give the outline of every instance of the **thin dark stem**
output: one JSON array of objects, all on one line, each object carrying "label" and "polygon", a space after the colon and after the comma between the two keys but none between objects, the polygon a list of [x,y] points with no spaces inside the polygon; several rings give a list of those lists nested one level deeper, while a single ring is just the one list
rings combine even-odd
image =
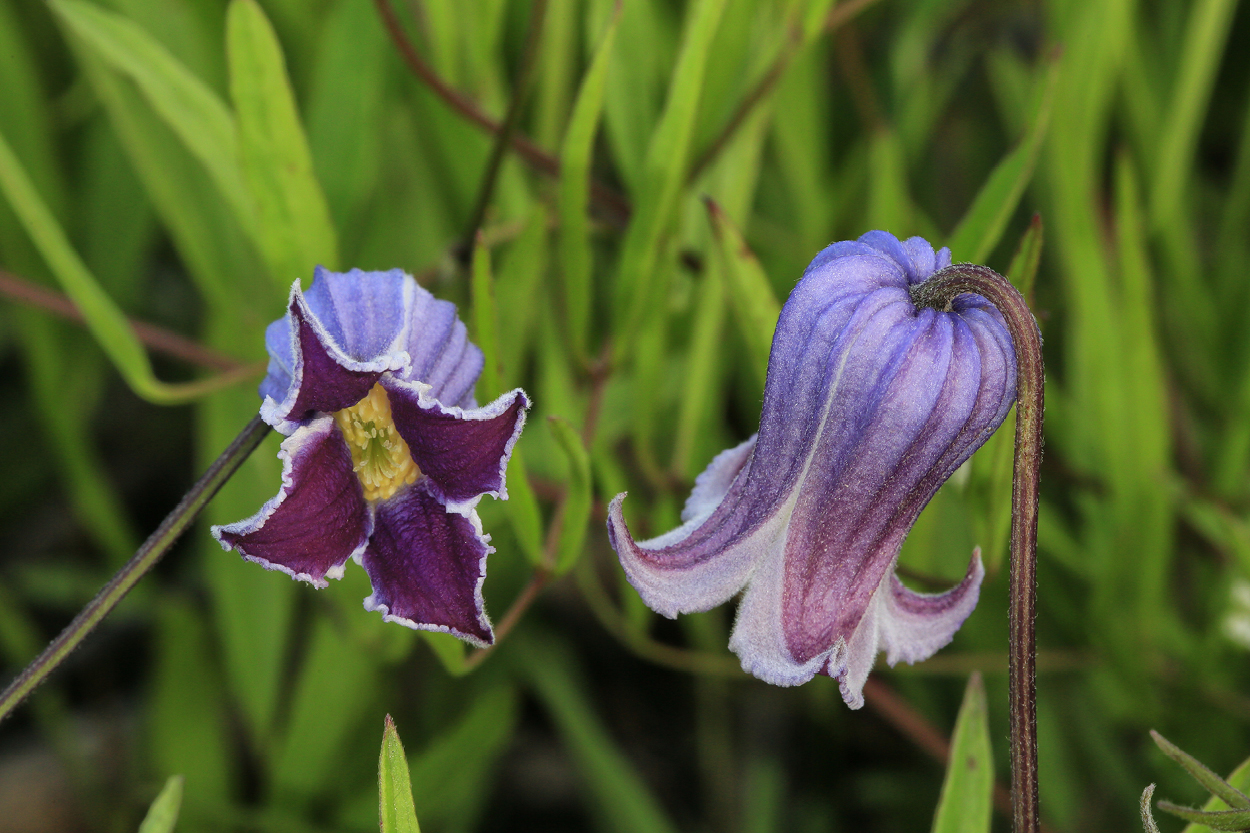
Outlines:
[{"label": "thin dark stem", "polygon": [[38,685],[44,681],[115,607],[146,573],[151,570],[198,515],[209,501],[267,435],[270,427],[256,416],[212,464],[132,558],[62,632],[0,695],[0,721],[9,715]]},{"label": "thin dark stem", "polygon": [[989,268],[972,264],[957,264],[941,270],[911,290],[915,304],[945,310],[959,294],[974,293],[987,299],[1003,316],[1014,345],[1017,362],[1017,410],[1012,505],[1009,637],[1009,692],[1013,818],[1015,833],[1035,833],[1039,828],[1035,672],[1036,650],[1034,623],[1036,608],[1036,542],[1044,399],[1044,373],[1040,333],[1023,297],[1005,278]]},{"label": "thin dark stem", "polygon": [[[790,21],[786,41],[782,46],[772,64],[756,84],[741,101],[731,117],[716,137],[699,156],[692,166],[687,177],[687,183],[694,183],[720,154],[757,106],[769,97],[789,67],[792,60],[803,46],[803,34],[797,21]],[[824,29],[827,34],[833,32],[877,0],[852,0],[837,4],[830,12],[825,22]]]},{"label": "thin dark stem", "polygon": [[[233,371],[244,367],[241,362],[160,327],[141,321],[129,319],[130,324],[136,335],[143,344],[153,350],[184,361],[191,364],[222,371]],[[86,320],[71,300],[62,293],[46,288],[7,271],[0,270],[0,293],[17,301],[37,307],[74,322],[82,323]]]},{"label": "thin dark stem", "polygon": [[[941,764],[949,765],[950,741],[938,728],[931,723],[889,685],[878,678],[870,676],[865,683],[863,692],[866,704],[884,720]],[[993,786],[993,801],[996,808],[1005,815],[1011,816],[1013,806],[1010,793],[996,780]],[[1052,833],[1044,823],[1039,826],[1041,833]]]},{"label": "thin dark stem", "polygon": [[467,264],[473,248],[473,242],[483,222],[498,179],[504,156],[518,127],[520,115],[531,85],[537,60],[548,0],[533,0],[523,53],[511,101],[503,122],[495,133],[495,141],[480,185],[477,199],[465,237],[458,253],[463,264]]},{"label": "thin dark stem", "polygon": [[[501,124],[485,113],[471,100],[461,94],[449,85],[423,60],[404,30],[389,0],[373,0],[384,26],[406,64],[427,86],[453,110],[472,123],[492,134],[498,134],[502,129]],[[535,170],[552,177],[559,177],[559,160],[522,134],[514,131],[508,141],[512,149]],[[632,210],[629,202],[622,195],[598,182],[591,181],[591,198],[595,205],[602,210],[605,218],[620,226],[626,223]]]}]

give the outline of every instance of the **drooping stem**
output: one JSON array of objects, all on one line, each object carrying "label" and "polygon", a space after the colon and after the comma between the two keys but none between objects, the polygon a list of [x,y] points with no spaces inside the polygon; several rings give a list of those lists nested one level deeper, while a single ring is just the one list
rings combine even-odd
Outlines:
[{"label": "drooping stem", "polygon": [[44,681],[115,607],[146,573],[150,571],[198,516],[205,506],[264,438],[270,428],[256,416],[212,464],[132,558],[87,605],[61,633],[0,695],[0,721],[8,716],[38,685]]},{"label": "drooping stem", "polygon": [[955,264],[939,271],[911,290],[915,304],[947,310],[956,296],[970,292],[984,297],[1001,312],[1014,345],[1017,363],[1017,408],[1012,503],[1009,634],[1009,696],[1011,747],[1011,785],[1013,805],[1013,829],[1018,833],[1036,833],[1039,828],[1035,676],[1036,544],[1039,476],[1042,448],[1044,376],[1040,331],[1022,296],[1007,279],[987,267],[971,264]]}]

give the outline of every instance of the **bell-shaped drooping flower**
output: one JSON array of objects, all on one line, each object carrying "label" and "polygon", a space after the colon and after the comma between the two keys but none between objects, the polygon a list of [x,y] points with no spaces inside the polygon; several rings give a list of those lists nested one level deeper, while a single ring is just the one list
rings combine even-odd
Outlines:
[{"label": "bell-shaped drooping flower", "polygon": [[711,609],[745,589],[729,644],[749,673],[779,686],[802,684],[819,672],[839,679],[843,698],[853,709],[863,705],[862,688],[879,649],[886,649],[888,662],[924,660],[947,643],[975,606],[984,570],[975,552],[963,582],[942,595],[921,595],[903,586],[894,571],[904,537],[939,486],[992,434],[1008,413],[1016,392],[1015,354],[1001,314],[979,295],[961,295],[944,311],[917,307],[908,291],[950,264],[950,253],[916,237],[902,242],[886,232],[871,232],[858,239],[831,244],[813,260],[782,310],[772,343],[759,434],[720,454],[699,477],[682,515],[683,525],[655,539],[636,543],[625,525],[620,494],[609,505],[608,533],[629,580],[651,608],[666,616]]},{"label": "bell-shaped drooping flower", "polygon": [[292,286],[287,315],[269,325],[265,338],[270,357],[268,375],[260,386],[262,419],[286,437],[278,454],[284,465],[280,491],[251,518],[211,530],[225,549],[237,549],[246,559],[325,588],[328,578],[341,578],[347,559],[354,558],[368,573],[373,590],[364,607],[411,628],[448,632],[480,646],[494,641],[481,591],[490,547],[475,508],[484,493],[506,500],[504,469],[523,427],[528,400],[519,388],[478,409],[472,392],[484,360],[450,302],[437,300],[403,271],[333,273],[318,267],[310,290],[302,292],[298,281]]}]

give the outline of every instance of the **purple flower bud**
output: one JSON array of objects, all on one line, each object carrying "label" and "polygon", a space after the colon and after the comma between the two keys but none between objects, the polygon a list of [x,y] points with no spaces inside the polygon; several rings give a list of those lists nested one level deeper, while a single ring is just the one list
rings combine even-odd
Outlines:
[{"label": "purple flower bud", "polygon": [[776,685],[798,685],[821,673],[838,678],[844,700],[854,709],[863,705],[862,688],[879,649],[886,649],[888,663],[922,661],[947,644],[975,606],[984,569],[975,551],[963,582],[941,595],[918,594],[905,587],[893,573],[904,537],[936,490],[1000,425],[1015,399],[1015,353],[1001,314],[980,296],[963,294],[945,311],[916,307],[908,291],[951,262],[948,248],[937,252],[921,237],[903,241],[878,230],[828,247],[813,260],[782,310],[772,344],[759,434],[720,454],[699,477],[682,515],[683,525],[655,539],[638,543],[628,534],[619,494],[610,505],[607,530],[628,578],[650,608],[666,616],[708,610],[744,590],[730,642],[747,672]]},{"label": "purple flower bud", "polygon": [[328,578],[340,578],[349,557],[363,565],[374,588],[364,607],[411,628],[448,632],[479,646],[493,642],[493,630],[484,609],[481,589],[490,547],[475,508],[484,493],[506,500],[504,470],[524,423],[528,399],[519,388],[478,409],[472,391],[484,361],[450,302],[437,300],[403,271],[333,273],[318,267],[308,293],[293,284],[286,316],[270,324],[265,339],[271,357],[267,376],[260,386],[262,419],[286,436],[278,456],[284,463],[281,490],[251,518],[211,530],[225,549],[237,549],[246,559],[324,588]]}]

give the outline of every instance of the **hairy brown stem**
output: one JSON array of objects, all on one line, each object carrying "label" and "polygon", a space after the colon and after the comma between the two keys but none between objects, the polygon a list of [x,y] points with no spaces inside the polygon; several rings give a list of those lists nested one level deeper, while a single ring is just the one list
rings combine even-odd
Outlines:
[{"label": "hairy brown stem", "polygon": [[971,264],[956,264],[943,269],[911,289],[914,303],[944,311],[959,294],[972,293],[984,297],[1002,313],[1014,346],[1017,363],[1017,411],[1012,502],[1009,636],[1009,693],[1013,819],[1015,833],[1037,833],[1039,826],[1036,714],[1036,648],[1034,622],[1036,611],[1036,542],[1044,400],[1044,370],[1039,329],[1024,299],[1008,280],[987,267]]}]

